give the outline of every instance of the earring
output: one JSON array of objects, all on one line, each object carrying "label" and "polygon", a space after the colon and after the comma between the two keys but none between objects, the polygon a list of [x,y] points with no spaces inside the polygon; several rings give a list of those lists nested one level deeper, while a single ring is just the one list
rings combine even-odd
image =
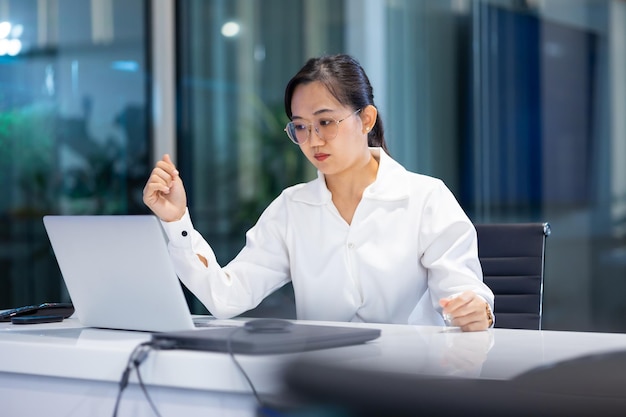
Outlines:
[{"label": "earring", "polygon": [[368,128],[367,126],[366,131],[369,132],[371,128],[369,126]]}]

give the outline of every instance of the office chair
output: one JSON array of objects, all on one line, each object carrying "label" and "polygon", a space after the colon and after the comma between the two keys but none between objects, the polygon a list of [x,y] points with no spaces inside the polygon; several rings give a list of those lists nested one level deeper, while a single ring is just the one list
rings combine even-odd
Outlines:
[{"label": "office chair", "polygon": [[488,285],[495,295],[494,313],[496,317],[495,328],[535,329],[540,331],[542,323],[542,304],[546,238],[551,232],[549,223],[513,223],[511,224],[476,224],[479,258],[483,271],[484,282]]}]

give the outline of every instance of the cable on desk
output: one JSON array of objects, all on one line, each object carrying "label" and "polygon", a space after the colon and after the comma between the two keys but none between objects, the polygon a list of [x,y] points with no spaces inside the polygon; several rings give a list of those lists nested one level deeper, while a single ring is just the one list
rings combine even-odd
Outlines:
[{"label": "cable on desk", "polygon": [[259,408],[257,410],[257,415],[265,417],[285,417],[293,414],[284,414],[278,407],[279,403],[272,404],[271,398],[267,397],[264,401],[256,389],[251,379],[237,359],[234,353],[232,342],[236,333],[243,331],[248,331],[243,327],[238,327],[230,333],[227,339],[227,351],[233,362],[244,377],[252,392],[253,393]]},{"label": "cable on desk", "polygon": [[[114,408],[112,417],[117,417],[122,395],[128,385],[131,372],[134,369],[137,375],[140,387],[156,416],[161,417],[159,412],[149,394],[142,379],[140,371],[140,366],[147,358],[151,350],[176,349],[176,343],[165,340],[153,341],[142,342],[134,348],[129,357],[119,383],[119,388]],[[265,415],[280,416],[280,413],[275,411],[271,412],[271,408],[261,398],[249,376],[235,357],[232,346],[232,341],[234,334],[245,329],[237,328],[232,331],[227,340],[227,351],[232,360],[247,382],[251,389],[259,406],[265,411]]]},{"label": "cable on desk", "polygon": [[152,349],[171,349],[174,345],[164,341],[155,342],[151,341],[147,342],[144,342],[136,346],[131,353],[121,377],[119,384],[119,388],[113,412],[113,417],[117,417],[119,407],[122,395],[128,384],[131,373],[134,367],[139,383],[140,387],[152,409],[157,416],[157,417],[161,417],[159,412],[147,391],[140,372],[140,366],[146,359]]},{"label": "cable on desk", "polygon": [[246,380],[252,391],[260,407],[266,406],[261,399],[254,385],[249,377],[245,371],[236,358],[233,351],[232,346],[232,340],[234,335],[238,332],[244,329],[240,327],[233,330],[229,335],[227,342],[227,350],[232,360],[236,366],[242,374]]}]

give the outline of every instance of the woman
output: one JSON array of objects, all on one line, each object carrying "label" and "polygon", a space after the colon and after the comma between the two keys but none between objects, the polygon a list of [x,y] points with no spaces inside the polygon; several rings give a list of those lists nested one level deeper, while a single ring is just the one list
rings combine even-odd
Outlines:
[{"label": "woman", "polygon": [[483,331],[492,325],[493,294],[482,281],[475,229],[452,194],[440,180],[407,171],[387,154],[383,126],[374,103],[372,88],[364,71],[357,61],[345,54],[311,59],[288,83],[285,94],[285,109],[291,121],[284,130],[318,171],[318,179],[287,188],[267,208],[247,234],[245,247],[227,266],[220,267],[210,246],[193,227],[186,205],[186,195],[179,173],[167,154],[156,164],[144,190],[144,202],[162,221],[169,240],[170,253],[180,279],[205,305],[214,316],[224,318],[235,316],[255,307],[269,294],[290,281],[293,285],[298,319],[441,325],[445,316],[464,331]]}]

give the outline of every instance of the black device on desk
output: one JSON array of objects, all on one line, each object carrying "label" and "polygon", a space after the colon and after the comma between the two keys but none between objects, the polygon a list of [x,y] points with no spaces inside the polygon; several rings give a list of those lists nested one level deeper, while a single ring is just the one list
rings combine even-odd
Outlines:
[{"label": "black device on desk", "polygon": [[43,303],[36,305],[31,305],[19,307],[0,312],[0,322],[11,322],[15,324],[31,324],[57,322],[69,317],[74,313],[74,308],[72,303]]},{"label": "black device on desk", "polygon": [[226,352],[250,354],[266,354],[289,353],[354,345],[364,343],[378,338],[381,333],[381,329],[358,327],[335,326],[295,323],[287,320],[277,319],[253,319],[248,321],[242,326],[204,329],[185,331],[156,333],[152,335],[152,341],[157,345],[177,349]]}]

